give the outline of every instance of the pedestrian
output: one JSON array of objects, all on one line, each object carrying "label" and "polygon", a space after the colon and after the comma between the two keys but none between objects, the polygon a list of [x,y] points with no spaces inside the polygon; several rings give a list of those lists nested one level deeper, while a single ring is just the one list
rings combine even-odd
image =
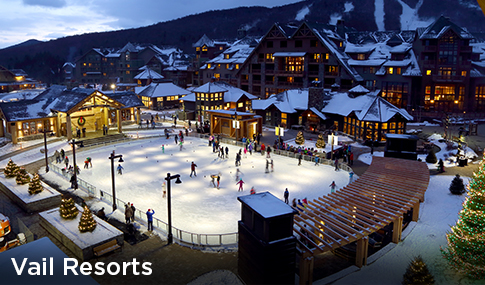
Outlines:
[{"label": "pedestrian", "polygon": [[266,164],[265,173],[269,173],[269,162],[266,158]]},{"label": "pedestrian", "polygon": [[274,167],[273,160],[272,158],[270,162],[271,168],[271,172],[274,172]]},{"label": "pedestrian", "polygon": [[225,148],[226,158],[228,158],[229,148],[226,146]]},{"label": "pedestrian", "polygon": [[136,209],[133,203],[132,202],[131,207],[133,213],[131,217],[131,222],[134,222],[135,221],[135,217]]},{"label": "pedestrian", "polygon": [[62,149],[61,148],[60,154],[60,162],[63,162],[61,160],[63,160],[65,156],[65,151]]},{"label": "pedestrian", "polygon": [[66,167],[67,170],[69,165],[69,160],[67,156],[66,156],[64,160]]},{"label": "pedestrian", "polygon": [[125,205],[125,220],[126,224],[129,224],[133,215],[133,211],[130,205],[126,204]]},{"label": "pedestrian", "polygon": [[163,194],[162,198],[166,198],[166,181],[164,181],[162,185],[162,190]]},{"label": "pedestrian", "polygon": [[147,129],[149,129],[150,123],[149,119],[146,120],[147,125]]},{"label": "pedestrian", "polygon": [[180,151],[182,151],[183,147],[183,141],[181,140],[179,144],[180,146]]},{"label": "pedestrian", "polygon": [[221,174],[219,173],[217,176],[217,187],[219,190],[220,186],[220,178]]},{"label": "pedestrian", "polygon": [[106,220],[106,215],[104,211],[104,207],[103,207],[97,212],[97,216],[103,220]]},{"label": "pedestrian", "polygon": [[339,169],[339,162],[338,158],[336,158],[334,163],[335,167],[335,171],[338,171]]},{"label": "pedestrian", "polygon": [[152,128],[153,129],[155,129],[155,121],[152,120],[151,122]]},{"label": "pedestrian", "polygon": [[264,155],[265,149],[266,148],[264,144],[264,142],[261,146],[261,155]]},{"label": "pedestrian", "polygon": [[209,136],[208,143],[209,148],[212,144],[213,136],[211,136],[213,135]]},{"label": "pedestrian", "polygon": [[73,189],[77,189],[78,188],[77,185],[77,181],[75,176],[73,174],[70,179],[71,184],[71,188]]},{"label": "pedestrian", "polygon": [[56,158],[56,163],[59,163],[60,159],[60,154],[58,150],[56,150],[54,154],[55,160]]},{"label": "pedestrian", "polygon": [[167,129],[164,130],[166,137],[166,139],[169,139],[169,133]]},{"label": "pedestrian", "polygon": [[349,183],[352,183],[353,182],[353,178],[354,174],[353,171],[350,171],[349,174]]},{"label": "pedestrian", "polygon": [[240,179],[236,184],[236,185],[239,184],[239,187],[238,192],[241,191],[243,191],[243,185],[244,183],[242,179]]},{"label": "pedestrian", "polygon": [[298,157],[298,166],[302,165],[301,164],[302,156],[302,154],[301,151]]},{"label": "pedestrian", "polygon": [[237,168],[236,173],[236,181],[239,181],[240,179],[240,175],[243,173],[238,169],[240,168]]},{"label": "pedestrian", "polygon": [[315,161],[315,166],[319,165],[319,159],[320,159],[318,155],[317,156],[316,155],[314,159]]},{"label": "pedestrian", "polygon": [[121,165],[120,163],[117,168],[118,174],[122,175],[122,170],[124,169]]},{"label": "pedestrian", "polygon": [[297,204],[296,199],[295,197],[292,201],[292,205],[295,209],[297,206]]},{"label": "pedestrian", "polygon": [[162,150],[162,153],[164,153],[164,145],[161,146]]},{"label": "pedestrian", "polygon": [[286,188],[284,194],[284,199],[286,204],[290,203],[289,202],[289,193],[288,188]]},{"label": "pedestrian", "polygon": [[250,195],[256,194],[256,192],[253,186],[250,191]]},{"label": "pedestrian", "polygon": [[249,145],[248,150],[250,154],[251,156],[252,154],[253,147],[253,143],[252,141]]},{"label": "pedestrian", "polygon": [[80,138],[81,136],[81,131],[76,125],[76,134],[77,138]]},{"label": "pedestrian", "polygon": [[303,207],[304,209],[305,207],[302,203],[300,199],[298,199],[298,203],[296,204],[300,207],[296,208],[301,211],[303,211]]},{"label": "pedestrian", "polygon": [[87,157],[86,159],[88,162],[90,167],[92,168],[92,161],[91,157]]},{"label": "pedestrian", "polygon": [[[353,164],[354,155],[353,152],[349,152],[349,165],[352,166]],[[350,145],[349,148],[350,150]]]},{"label": "pedestrian", "polygon": [[438,163],[438,169],[439,173],[443,173],[444,171],[444,163],[442,159],[440,159]]},{"label": "pedestrian", "polygon": [[271,148],[269,145],[266,150],[267,154],[267,158],[270,158]]},{"label": "pedestrian", "polygon": [[176,146],[178,143],[178,136],[176,133],[174,137],[175,142]]},{"label": "pedestrian", "polygon": [[336,181],[332,181],[332,182],[329,186],[331,189],[331,193],[334,193],[337,186],[335,182]]},{"label": "pedestrian", "polygon": [[87,169],[89,166],[89,161],[86,159],[84,162],[84,169]]},{"label": "pedestrian", "polygon": [[153,231],[153,216],[155,213],[155,211],[150,209],[148,209],[147,213],[146,211],[148,226],[148,231]]},{"label": "pedestrian", "polygon": [[196,173],[196,169],[197,165],[192,161],[191,166],[191,171],[190,176],[191,178],[193,173],[195,177],[197,177]]}]

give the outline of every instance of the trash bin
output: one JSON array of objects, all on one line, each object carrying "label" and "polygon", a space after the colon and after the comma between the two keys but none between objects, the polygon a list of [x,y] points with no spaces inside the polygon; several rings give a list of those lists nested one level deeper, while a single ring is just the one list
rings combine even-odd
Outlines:
[{"label": "trash bin", "polygon": [[467,166],[467,159],[462,157],[460,159],[459,157],[458,165],[461,167]]}]

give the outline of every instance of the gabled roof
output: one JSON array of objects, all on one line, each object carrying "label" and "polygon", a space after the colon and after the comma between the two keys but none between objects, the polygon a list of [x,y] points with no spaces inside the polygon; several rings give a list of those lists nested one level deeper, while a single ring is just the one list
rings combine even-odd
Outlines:
[{"label": "gabled roof", "polygon": [[192,45],[194,47],[201,47],[205,45],[209,47],[213,47],[214,45],[214,41],[209,38],[205,33],[197,42]]},{"label": "gabled roof", "polygon": [[252,110],[265,110],[272,105],[273,105],[279,110],[284,113],[295,113],[300,110],[308,110],[308,89],[292,89],[277,94],[271,95],[268,99],[262,100],[252,100]]},{"label": "gabled roof", "polygon": [[258,98],[258,97],[251,94],[239,88],[233,86],[225,82],[221,81],[213,83],[223,89],[225,89],[228,91],[224,93],[224,101],[225,103],[232,102],[237,102],[244,96],[248,98],[250,100]]},{"label": "gabled roof", "polygon": [[193,90],[192,91],[192,92],[199,93],[212,93],[223,92],[227,92],[228,90],[220,86],[214,82],[209,82]]},{"label": "gabled roof", "polygon": [[399,115],[409,121],[413,119],[413,118],[406,110],[398,108],[379,96],[380,90],[375,91],[355,98],[350,98],[347,93],[332,93],[332,96],[325,107],[321,111],[325,114],[335,114],[343,116],[348,116],[354,112],[358,119],[362,121],[379,122],[386,122],[393,118],[395,115]]},{"label": "gabled roof", "polygon": [[176,85],[171,82],[164,82],[162,83],[152,83],[144,88],[143,90],[139,91],[138,95],[141,96],[149,97],[154,98],[158,97],[177,96],[184,96],[190,94],[191,92],[184,89]]},{"label": "gabled roof", "polygon": [[469,33],[466,29],[462,28],[450,21],[450,19],[441,15],[439,18],[425,29],[420,28],[416,29],[420,39],[437,39],[441,37],[445,32],[451,29],[460,37],[463,39],[474,39],[473,35]]},{"label": "gabled roof", "polygon": [[119,52],[119,53],[128,52],[138,52],[137,48],[131,43],[129,41]]},{"label": "gabled roof", "polygon": [[349,90],[349,93],[366,93],[370,92],[370,91],[361,85],[358,85]]},{"label": "gabled roof", "polygon": [[164,77],[155,71],[147,67],[140,73],[133,78],[135,79],[163,79]]}]

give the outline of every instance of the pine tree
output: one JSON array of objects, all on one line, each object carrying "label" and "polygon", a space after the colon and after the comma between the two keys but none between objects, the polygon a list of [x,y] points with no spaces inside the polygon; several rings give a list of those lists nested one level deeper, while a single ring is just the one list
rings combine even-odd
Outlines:
[{"label": "pine tree", "polygon": [[87,206],[85,206],[81,217],[80,220],[78,228],[79,228],[80,232],[85,232],[89,231],[92,232],[96,228],[97,224],[93,217],[92,213]]},{"label": "pine tree", "polygon": [[43,187],[41,183],[39,175],[36,173],[30,182],[28,190],[31,195],[39,193],[43,191]]},{"label": "pine tree", "polygon": [[16,174],[19,168],[12,160],[11,158],[8,162],[7,166],[5,168],[4,173],[7,178],[17,177],[16,176]]},{"label": "pine tree", "polygon": [[326,145],[322,134],[319,134],[318,137],[316,144],[316,147],[319,148],[325,148]]},{"label": "pine tree", "polygon": [[426,157],[426,162],[429,163],[433,164],[437,163],[437,158],[435,154],[434,150],[431,150]]},{"label": "pine tree", "polygon": [[468,195],[463,204],[463,208],[460,212],[456,225],[451,227],[451,231],[447,233],[447,237],[448,245],[447,249],[441,249],[444,256],[456,270],[473,278],[480,279],[485,279],[485,181],[485,159],[482,159],[478,168],[468,186]]},{"label": "pine tree", "polygon": [[465,190],[465,186],[462,179],[459,174],[456,174],[455,178],[453,179],[449,188],[450,192],[453,194],[460,195],[466,192]]},{"label": "pine tree", "polygon": [[428,269],[421,256],[419,256],[413,259],[407,268],[403,278],[402,285],[417,285],[434,284],[434,278],[430,273]]},{"label": "pine tree", "polygon": [[69,198],[63,197],[61,201],[60,210],[59,208],[60,214],[60,216],[65,219],[73,219],[77,216],[78,212],[77,206],[76,208],[73,198]]},{"label": "pine tree", "polygon": [[295,143],[299,145],[300,145],[304,144],[305,140],[303,136],[303,133],[300,131],[299,131],[295,139]]},{"label": "pine tree", "polygon": [[21,166],[17,172],[16,177],[16,183],[20,185],[26,184],[30,182],[30,177],[25,168],[22,167]]}]

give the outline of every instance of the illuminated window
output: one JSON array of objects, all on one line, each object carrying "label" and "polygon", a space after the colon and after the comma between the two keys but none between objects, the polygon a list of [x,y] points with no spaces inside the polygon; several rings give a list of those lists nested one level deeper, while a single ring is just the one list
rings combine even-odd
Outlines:
[{"label": "illuminated window", "polygon": [[200,51],[200,47],[196,47],[196,51]]},{"label": "illuminated window", "polygon": [[103,73],[103,76],[107,76],[107,74],[105,73]]},{"label": "illuminated window", "polygon": [[326,53],[325,55],[325,59],[328,60],[329,58],[329,53]]},{"label": "illuminated window", "polygon": [[402,69],[399,67],[400,68],[396,68],[396,74],[401,74]]},{"label": "illuminated window", "polygon": [[225,54],[225,59],[229,59],[230,58],[230,54]]},{"label": "illuminated window", "polygon": [[223,49],[222,45],[220,48],[219,46],[219,50],[223,50]]},{"label": "illuminated window", "polygon": [[239,69],[239,64],[236,64],[236,69]]},{"label": "illuminated window", "polygon": [[425,94],[431,94],[431,86],[426,86],[425,89]]},{"label": "illuminated window", "polygon": [[358,54],[357,59],[360,60],[365,60],[365,54]]},{"label": "illuminated window", "polygon": [[287,114],[285,113],[281,113],[281,118],[283,119],[287,119]]},{"label": "illuminated window", "polygon": [[461,74],[462,77],[466,77],[467,75],[467,71],[462,71]]},{"label": "illuminated window", "polygon": [[219,64],[217,64],[217,68],[220,69],[221,67],[221,65]]},{"label": "illuminated window", "polygon": [[432,73],[432,71],[430,70],[426,70],[426,75],[431,75]]},{"label": "illuminated window", "polygon": [[393,70],[394,72],[393,67],[389,67],[387,71],[389,74],[393,74]]},{"label": "illuminated window", "polygon": [[212,65],[209,63],[207,65],[208,70],[209,69],[210,69]]},{"label": "illuminated window", "polygon": [[266,53],[266,60],[269,61],[274,61],[274,59],[273,54],[268,53],[267,55]]},{"label": "illuminated window", "polygon": [[203,52],[207,52],[208,51],[207,46],[203,46],[202,49]]},{"label": "illuminated window", "polygon": [[214,78],[219,79],[220,78],[220,74],[218,73],[214,73]]},{"label": "illuminated window", "polygon": [[126,74],[130,74],[130,71],[128,70],[127,69]]},{"label": "illuminated window", "polygon": [[88,66],[91,67],[92,67],[92,63],[89,63]]},{"label": "illuminated window", "polygon": [[130,68],[130,64],[127,64],[126,67],[129,68]]},{"label": "illuminated window", "polygon": [[343,42],[340,42],[339,45],[339,47],[342,47],[343,46]]},{"label": "illuminated window", "polygon": [[87,76],[87,74],[85,73],[83,73],[83,77]]},{"label": "illuminated window", "polygon": [[84,63],[83,62],[83,66],[86,66],[88,64]]}]

